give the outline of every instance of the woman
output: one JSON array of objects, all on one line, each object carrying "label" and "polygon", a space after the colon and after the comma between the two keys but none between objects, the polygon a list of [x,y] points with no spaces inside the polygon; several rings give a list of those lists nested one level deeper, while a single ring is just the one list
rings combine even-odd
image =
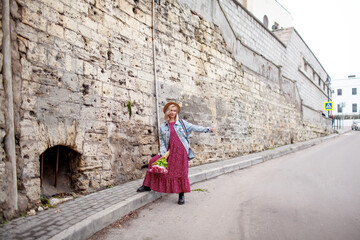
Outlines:
[{"label": "woman", "polygon": [[153,190],[158,192],[169,193],[179,193],[179,199],[178,204],[182,205],[185,203],[184,192],[190,192],[190,185],[188,177],[188,167],[189,153],[191,153],[190,144],[189,145],[188,135],[191,131],[200,132],[213,132],[214,128],[205,127],[194,125],[185,121],[178,119],[178,114],[181,109],[177,103],[173,102],[170,102],[165,105],[163,110],[165,115],[164,117],[165,121],[160,128],[160,153],[158,154],[149,161],[149,167],[162,156],[166,158],[168,163],[168,173],[164,174],[152,173],[147,171],[145,178],[141,187],[137,189],[137,192],[141,192]]}]

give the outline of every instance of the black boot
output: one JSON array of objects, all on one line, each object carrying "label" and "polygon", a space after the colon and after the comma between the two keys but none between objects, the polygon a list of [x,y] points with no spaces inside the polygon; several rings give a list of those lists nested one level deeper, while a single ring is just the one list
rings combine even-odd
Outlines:
[{"label": "black boot", "polygon": [[183,192],[179,194],[179,199],[178,203],[179,205],[183,205],[185,202],[184,193]]},{"label": "black boot", "polygon": [[151,191],[150,187],[148,187],[143,185],[137,189],[137,192],[140,192]]}]

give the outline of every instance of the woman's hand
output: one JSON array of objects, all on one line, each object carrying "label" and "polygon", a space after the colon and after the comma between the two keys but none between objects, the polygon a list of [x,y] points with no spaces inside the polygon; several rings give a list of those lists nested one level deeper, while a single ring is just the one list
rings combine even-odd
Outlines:
[{"label": "woman's hand", "polygon": [[168,151],[162,156],[166,159],[167,159],[169,155],[170,151]]}]

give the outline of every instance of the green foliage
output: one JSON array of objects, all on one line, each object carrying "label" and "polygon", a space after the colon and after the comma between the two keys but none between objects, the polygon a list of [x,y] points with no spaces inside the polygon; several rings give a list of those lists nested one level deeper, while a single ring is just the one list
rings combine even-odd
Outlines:
[{"label": "green foliage", "polygon": [[167,166],[168,164],[165,158],[161,158],[154,163],[153,164],[153,165],[157,165],[165,168],[166,170],[167,168]]},{"label": "green foliage", "polygon": [[193,189],[192,191],[205,192],[207,192],[207,189]]},{"label": "green foliage", "polygon": [[10,221],[6,220],[2,220],[0,223],[0,228],[1,228]]},{"label": "green foliage", "polygon": [[50,208],[54,208],[55,206],[50,204],[50,201],[49,200],[46,196],[42,195],[41,194],[40,200],[43,206]]},{"label": "green foliage", "polygon": [[106,189],[113,188],[113,186],[111,185],[109,185],[105,187],[108,188]]},{"label": "green foliage", "polygon": [[132,115],[132,111],[131,100],[129,100],[127,104],[127,106],[129,114],[129,119],[130,119]]},{"label": "green foliage", "polygon": [[51,204],[50,203],[50,202],[48,198],[46,196],[42,195],[41,194],[40,200],[43,205]]}]

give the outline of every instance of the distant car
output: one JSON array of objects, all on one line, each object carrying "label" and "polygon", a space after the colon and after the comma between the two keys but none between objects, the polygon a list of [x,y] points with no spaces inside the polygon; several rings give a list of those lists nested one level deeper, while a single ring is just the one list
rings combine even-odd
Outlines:
[{"label": "distant car", "polygon": [[351,126],[351,129],[354,130],[360,130],[360,120],[354,120]]}]

